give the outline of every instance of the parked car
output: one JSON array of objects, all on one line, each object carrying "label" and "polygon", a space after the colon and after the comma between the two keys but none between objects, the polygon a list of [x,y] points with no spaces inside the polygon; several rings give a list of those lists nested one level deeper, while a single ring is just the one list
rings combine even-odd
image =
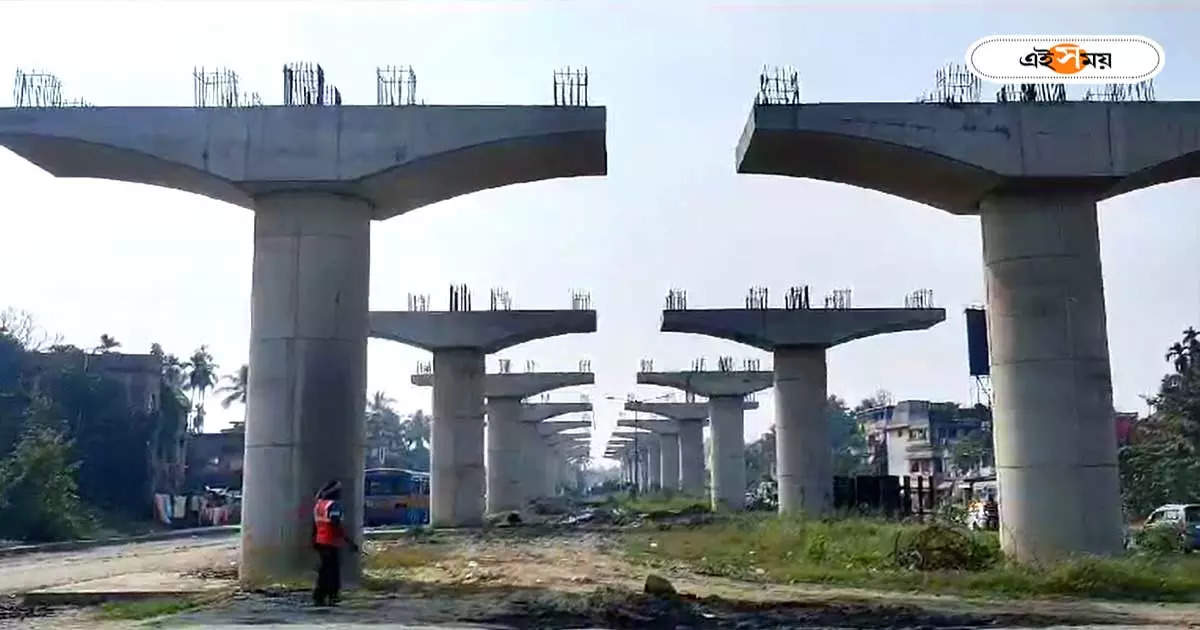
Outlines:
[{"label": "parked car", "polygon": [[1151,513],[1143,524],[1142,529],[1157,528],[1161,527],[1177,530],[1183,541],[1183,547],[1189,551],[1200,549],[1200,504],[1168,504],[1159,507]]}]

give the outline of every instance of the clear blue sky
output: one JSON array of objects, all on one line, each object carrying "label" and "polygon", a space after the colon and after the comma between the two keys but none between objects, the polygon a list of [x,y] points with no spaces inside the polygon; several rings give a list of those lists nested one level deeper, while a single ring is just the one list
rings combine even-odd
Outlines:
[{"label": "clear blue sky", "polygon": [[[855,306],[898,305],[910,289],[931,287],[949,319],[933,330],[860,340],[829,352],[829,390],[854,402],[882,386],[900,398],[968,399],[963,306],[984,300],[978,218],[956,216],[876,192],[809,180],[735,175],[733,155],[763,64],[791,64],[800,71],[806,101],[908,101],[930,86],[936,66],[955,60],[980,36],[1002,33],[1133,33],[1155,38],[1166,50],[1166,67],[1156,83],[1160,100],[1200,99],[1200,15],[1193,2],[1006,2],[1003,10],[976,10],[977,2],[615,3],[584,2],[292,3],[0,3],[0,78],[19,68],[47,68],[62,77],[67,92],[100,105],[190,105],[192,65],[230,66],[270,104],[281,102],[280,65],[289,60],[318,60],[350,104],[373,104],[375,66],[412,63],[418,72],[420,98],[439,104],[546,104],[551,100],[551,71],[564,64],[589,66],[592,103],[608,106],[609,176],[519,185],[448,200],[373,226],[372,309],[404,309],[407,292],[429,292],[441,308],[448,283],[469,282],[480,305],[492,286],[508,287],[518,308],[568,307],[570,288],[590,288],[599,314],[599,333],[530,343],[504,352],[518,366],[533,358],[541,369],[570,369],[588,357],[598,375],[592,399],[631,392],[639,358],[652,358],[659,369],[686,368],[698,356],[768,357],[730,342],[657,332],[663,296],[673,285],[688,289],[691,307],[739,305],[749,285],[768,285],[777,301],[789,284],[809,283],[817,294],[852,286]],[[252,218],[247,210],[181,192],[113,182],[55,179],[0,148],[0,304],[31,310],[45,327],[82,346],[111,333],[130,351],[143,351],[155,340],[179,355],[207,342],[226,372],[247,359]],[[1117,408],[1138,411],[1165,369],[1162,352],[1186,325],[1200,325],[1200,291],[1195,254],[1200,241],[1200,182],[1193,179],[1126,195],[1100,204],[1102,249]],[[430,407],[429,391],[408,386],[408,376],[425,352],[374,339],[369,346],[369,389],[387,391],[404,411]],[[772,420],[770,395],[747,417],[747,437],[758,436]],[[212,404],[215,428],[243,413]],[[601,425],[612,425],[618,404],[609,402],[596,413]]]}]

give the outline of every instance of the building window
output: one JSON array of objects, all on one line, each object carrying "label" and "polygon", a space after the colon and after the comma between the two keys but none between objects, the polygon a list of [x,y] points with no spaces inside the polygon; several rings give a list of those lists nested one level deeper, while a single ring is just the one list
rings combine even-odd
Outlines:
[{"label": "building window", "polygon": [[920,462],[915,460],[910,463],[910,473],[920,473]]}]

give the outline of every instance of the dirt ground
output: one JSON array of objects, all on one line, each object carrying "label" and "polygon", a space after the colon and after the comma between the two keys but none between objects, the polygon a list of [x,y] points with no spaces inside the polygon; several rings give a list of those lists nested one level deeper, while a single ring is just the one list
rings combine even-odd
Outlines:
[{"label": "dirt ground", "polygon": [[[33,611],[34,617],[3,619],[21,611],[0,606],[0,628],[125,628],[150,623],[158,627],[335,627],[478,628],[736,628],[740,629],[840,627],[947,628],[986,627],[1129,626],[1200,627],[1200,605],[1124,603],[1069,600],[986,601],[915,593],[894,593],[810,585],[772,585],[699,575],[682,566],[655,570],[681,593],[673,598],[642,593],[649,569],[628,562],[613,531],[521,527],[469,532],[446,532],[368,544],[379,555],[362,588],[347,593],[343,604],[334,610],[311,608],[306,591],[231,593],[197,610],[149,622],[99,621],[92,608]],[[181,572],[227,572],[235,543],[227,540],[203,547],[145,548],[132,552],[111,552],[96,561],[112,570],[148,566],[179,566]],[[44,581],[66,564],[59,558],[38,569],[43,577],[12,578],[0,571],[0,585]]]}]

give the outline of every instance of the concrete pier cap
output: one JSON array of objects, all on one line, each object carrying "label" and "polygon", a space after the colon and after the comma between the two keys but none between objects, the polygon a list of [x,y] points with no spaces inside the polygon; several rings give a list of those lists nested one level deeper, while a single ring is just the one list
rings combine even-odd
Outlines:
[{"label": "concrete pier cap", "polygon": [[917,201],[957,214],[979,214],[982,199],[1001,191],[1065,186],[1089,194],[1095,200],[1170,181],[1200,176],[1200,102],[1087,102],[1035,103],[958,103],[951,105],[912,103],[828,103],[789,105],[757,105],[753,109],[737,148],[737,172],[747,174],[763,174],[810,178],[857,185]]},{"label": "concrete pier cap", "polygon": [[341,106],[333,107],[120,107],[0,108],[0,144],[56,176],[111,179],[180,189],[256,210],[256,196],[300,189],[365,200],[372,208],[372,218],[380,220],[445,199],[500,186],[555,178],[606,174],[605,107],[498,106]]},{"label": "concrete pier cap", "polygon": [[[484,378],[484,393],[486,398],[513,398],[520,399],[561,388],[574,386],[595,384],[594,374],[590,372],[529,372],[527,373],[487,373]],[[410,376],[412,385],[428,387],[433,385],[433,373],[420,373]]]},{"label": "concrete pier cap", "polygon": [[590,333],[596,331],[596,312],[591,310],[498,310],[494,311],[372,311],[369,316],[370,336],[395,341],[434,352],[445,349],[471,349],[483,354],[493,354],[508,347],[535,340],[573,333]]}]

